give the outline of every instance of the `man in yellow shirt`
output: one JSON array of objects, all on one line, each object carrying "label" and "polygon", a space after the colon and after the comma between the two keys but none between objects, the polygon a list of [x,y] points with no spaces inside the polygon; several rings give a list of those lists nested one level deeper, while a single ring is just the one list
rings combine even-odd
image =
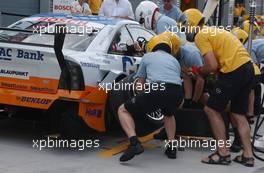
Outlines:
[{"label": "man in yellow shirt", "polygon": [[98,15],[99,13],[100,7],[101,9],[102,0],[87,0],[93,15]]},{"label": "man in yellow shirt", "polygon": [[199,49],[204,59],[204,67],[193,69],[193,73],[203,75],[211,73],[219,73],[215,88],[210,96],[207,104],[204,109],[204,110],[208,117],[214,135],[217,143],[217,151],[208,157],[202,159],[202,163],[228,165],[231,163],[231,158],[229,150],[230,145],[230,141],[227,142],[224,122],[221,114],[225,109],[229,101],[231,101],[231,115],[238,125],[238,129],[244,148],[243,155],[235,157],[234,161],[248,167],[254,167],[254,161],[250,138],[250,130],[248,122],[245,116],[247,112],[249,94],[254,80],[254,68],[250,56],[238,39],[228,31],[214,27],[210,27],[204,26],[204,18],[201,12],[196,9],[189,9],[184,12],[188,19],[189,26],[186,35],[188,40],[194,42]]}]

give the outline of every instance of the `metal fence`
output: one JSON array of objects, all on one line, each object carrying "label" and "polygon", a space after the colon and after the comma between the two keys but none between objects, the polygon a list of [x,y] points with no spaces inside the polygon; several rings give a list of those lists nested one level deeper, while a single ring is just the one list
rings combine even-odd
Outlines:
[{"label": "metal fence", "polygon": [[0,27],[2,27],[2,15],[0,11]]}]

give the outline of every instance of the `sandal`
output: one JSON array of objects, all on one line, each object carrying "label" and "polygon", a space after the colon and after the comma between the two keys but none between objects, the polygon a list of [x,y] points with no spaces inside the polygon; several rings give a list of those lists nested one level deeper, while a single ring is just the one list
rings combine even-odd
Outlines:
[{"label": "sandal", "polygon": [[[202,160],[201,162],[206,164],[221,165],[230,165],[231,163],[231,156],[230,154],[226,156],[221,156],[218,151],[214,153],[207,157],[209,158],[208,162]],[[214,160],[212,159],[216,154],[219,158],[218,160]]]},{"label": "sandal", "polygon": [[247,167],[254,167],[254,158],[252,157],[244,157],[243,153],[242,155],[238,156],[233,159],[234,162],[241,164]]}]

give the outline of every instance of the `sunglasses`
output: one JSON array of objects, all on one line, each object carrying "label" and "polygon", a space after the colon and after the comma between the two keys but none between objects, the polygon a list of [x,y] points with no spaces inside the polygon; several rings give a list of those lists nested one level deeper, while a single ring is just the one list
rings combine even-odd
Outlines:
[{"label": "sunglasses", "polygon": [[163,2],[167,2],[168,3],[172,1],[170,0],[163,0]]}]

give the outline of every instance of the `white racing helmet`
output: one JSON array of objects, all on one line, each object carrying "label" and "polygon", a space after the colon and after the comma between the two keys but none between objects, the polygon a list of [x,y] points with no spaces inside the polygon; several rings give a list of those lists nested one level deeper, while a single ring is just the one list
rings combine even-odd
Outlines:
[{"label": "white racing helmet", "polygon": [[146,29],[154,30],[154,17],[156,12],[159,11],[159,7],[153,2],[146,0],[144,1],[142,1],[137,7],[135,13],[136,21],[143,25]]}]

